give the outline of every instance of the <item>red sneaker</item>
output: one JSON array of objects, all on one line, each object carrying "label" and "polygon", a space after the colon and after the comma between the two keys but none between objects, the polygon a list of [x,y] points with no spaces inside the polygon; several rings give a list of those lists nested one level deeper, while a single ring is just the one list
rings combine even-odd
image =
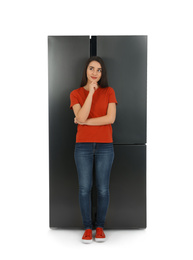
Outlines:
[{"label": "red sneaker", "polygon": [[96,227],[96,231],[95,240],[97,242],[104,242],[106,239],[105,232],[104,234],[103,228],[98,227],[97,229]]},{"label": "red sneaker", "polygon": [[82,242],[85,243],[91,243],[92,241],[92,229],[86,229],[82,237]]}]

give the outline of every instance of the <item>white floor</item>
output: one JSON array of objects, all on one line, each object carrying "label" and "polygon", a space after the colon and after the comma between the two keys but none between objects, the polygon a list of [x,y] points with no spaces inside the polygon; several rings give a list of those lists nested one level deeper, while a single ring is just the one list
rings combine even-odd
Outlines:
[{"label": "white floor", "polygon": [[94,241],[90,244],[83,244],[81,241],[83,231],[79,230],[53,230],[45,228],[24,226],[3,233],[7,236],[2,236],[1,245],[1,253],[3,256],[2,260],[9,259],[47,259],[45,260],[54,259],[75,259],[76,256],[79,259],[107,259],[112,257],[124,259],[154,259],[158,260],[169,259],[175,259],[176,256],[179,259],[193,259],[193,254],[191,249],[192,245],[192,234],[189,234],[188,230],[181,227],[169,228],[169,226],[165,227],[158,226],[144,230],[106,230],[107,241],[103,243],[98,243]]}]

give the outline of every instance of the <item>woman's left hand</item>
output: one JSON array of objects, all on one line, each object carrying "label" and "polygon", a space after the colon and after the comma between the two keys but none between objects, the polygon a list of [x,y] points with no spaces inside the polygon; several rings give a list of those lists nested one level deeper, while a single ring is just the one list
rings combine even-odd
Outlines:
[{"label": "woman's left hand", "polygon": [[76,117],[74,119],[74,123],[77,124],[84,125],[86,123],[82,123],[78,121]]}]

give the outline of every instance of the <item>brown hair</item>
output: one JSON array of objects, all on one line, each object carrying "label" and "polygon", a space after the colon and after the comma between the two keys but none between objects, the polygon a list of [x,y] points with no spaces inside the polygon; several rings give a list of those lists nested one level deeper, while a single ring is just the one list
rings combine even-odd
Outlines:
[{"label": "brown hair", "polygon": [[99,86],[103,88],[108,87],[107,73],[106,68],[104,62],[101,57],[97,56],[93,56],[89,58],[86,63],[85,66],[83,73],[83,74],[80,86],[81,87],[85,86],[87,83],[87,68],[89,64],[91,61],[95,61],[99,62],[102,68],[102,74],[100,80],[98,82]]}]

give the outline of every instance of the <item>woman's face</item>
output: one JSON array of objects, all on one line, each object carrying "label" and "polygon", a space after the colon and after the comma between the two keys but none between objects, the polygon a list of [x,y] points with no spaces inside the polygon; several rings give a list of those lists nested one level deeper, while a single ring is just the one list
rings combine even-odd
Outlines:
[{"label": "woman's face", "polygon": [[93,62],[90,62],[87,68],[87,75],[88,83],[91,83],[93,81],[98,82],[100,79],[102,75],[102,67],[100,63],[96,61],[91,61]]}]

